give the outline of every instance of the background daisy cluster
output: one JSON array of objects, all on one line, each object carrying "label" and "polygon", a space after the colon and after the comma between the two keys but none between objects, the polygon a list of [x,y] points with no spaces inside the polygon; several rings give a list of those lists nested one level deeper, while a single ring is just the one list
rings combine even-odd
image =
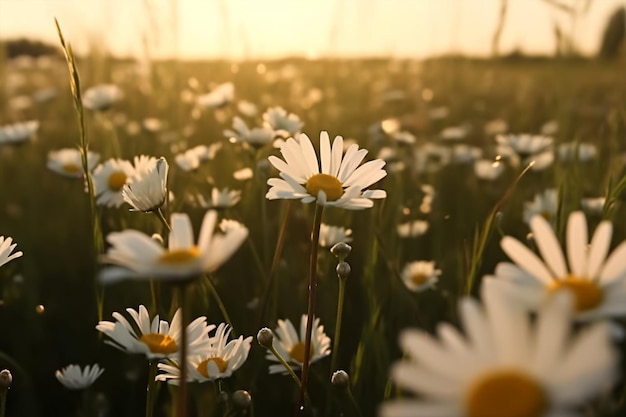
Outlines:
[{"label": "background daisy cluster", "polygon": [[[31,416],[69,415],[82,407],[93,415],[140,416],[145,410],[146,357],[112,348],[95,326],[115,313],[145,305],[169,322],[176,288],[161,284],[155,306],[149,282],[127,280],[104,286],[99,282],[109,233],[135,229],[149,236],[168,234],[158,216],[143,212],[162,205],[165,214],[186,213],[197,235],[207,210],[247,228],[247,239],[205,280],[193,282],[188,306],[193,319],[206,316],[208,326],[224,328],[225,316],[212,293],[214,285],[237,335],[249,342],[263,326],[274,330],[280,351],[288,357],[306,314],[308,260],[315,203],[298,187],[298,200],[285,201],[286,182],[277,183],[286,152],[297,150],[301,131],[309,136],[315,154],[320,155],[320,132],[328,132],[330,142],[346,153],[354,145],[367,151],[363,163],[378,159],[386,174],[378,175],[370,194],[359,195],[374,207],[326,206],[321,229],[315,333],[318,352],[314,352],[308,392],[319,413],[357,413],[348,394],[328,383],[337,369],[346,370],[354,402],[362,415],[469,415],[451,392],[441,393],[453,377],[436,367],[445,357],[426,353],[438,379],[429,387],[396,361],[417,355],[414,346],[428,345],[423,334],[404,331],[416,327],[449,343],[445,335],[463,328],[468,337],[490,313],[507,316],[492,331],[524,321],[496,300],[483,306],[464,297],[489,298],[482,283],[497,281],[520,309],[537,312],[539,328],[552,320],[571,322],[565,311],[576,301],[560,300],[546,307],[541,299],[552,281],[572,274],[597,281],[606,302],[595,314],[576,313],[578,340],[591,340],[585,328],[611,319],[610,330],[593,330],[593,345],[607,360],[586,360],[584,356],[562,356],[590,366],[549,384],[560,397],[543,415],[579,415],[581,404],[568,402],[567,391],[579,388],[575,375],[598,376],[597,383],[582,386],[586,416],[616,416],[624,414],[618,353],[624,351],[624,250],[617,246],[626,239],[624,162],[626,158],[624,63],[574,60],[489,60],[437,59],[420,62],[408,60],[283,60],[267,62],[120,62],[95,55],[78,60],[90,153],[82,155],[66,64],[61,57],[4,60],[0,67],[0,237],[0,368],[11,369],[14,384],[9,394],[8,415]],[[255,340],[237,368],[218,382],[195,383],[191,392],[193,416],[214,416],[223,410],[221,390],[232,398],[239,389],[251,393],[255,415],[292,415],[298,388]],[[328,249],[340,241],[351,245],[340,345],[332,352],[338,296],[337,259]],[[94,378],[85,404],[56,380],[55,372],[71,364],[96,365],[83,373]],[[92,171],[99,233],[95,235],[82,164]],[[449,399],[441,408],[395,402],[415,398],[414,394]],[[173,401],[168,389],[160,389],[154,415],[167,415]],[[161,182],[140,186],[141,178],[155,169],[166,180],[167,192],[159,195]],[[121,190],[159,197],[146,202],[138,198],[132,211]],[[286,239],[275,271],[270,273],[279,236]],[[459,368],[459,378],[469,380],[479,371]],[[526,329],[511,339],[534,347],[520,335],[535,335]],[[512,354],[523,369],[527,351]],[[68,368],[69,377],[80,380],[80,369]],[[555,414],[563,403],[570,414]],[[336,355],[336,369],[330,369],[331,355]],[[468,317],[483,317],[467,326]],[[495,341],[495,352],[507,351]],[[611,333],[611,342],[598,341]],[[546,355],[531,364],[537,368]]]}]

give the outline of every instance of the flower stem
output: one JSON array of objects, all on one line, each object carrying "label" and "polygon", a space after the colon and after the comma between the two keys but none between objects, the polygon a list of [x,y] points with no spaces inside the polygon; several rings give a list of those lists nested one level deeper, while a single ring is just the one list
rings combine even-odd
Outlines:
[{"label": "flower stem", "polygon": [[339,278],[338,299],[336,319],[335,332],[334,336],[332,356],[331,361],[331,373],[337,370],[338,354],[339,344],[341,332],[343,309],[345,294],[346,278]]},{"label": "flower stem", "polygon": [[149,363],[149,369],[147,390],[146,405],[146,417],[152,417],[155,403],[156,395],[156,387],[157,389],[155,378],[157,374],[157,369],[158,360],[150,360]]},{"label": "flower stem", "polygon": [[215,286],[210,276],[207,274],[205,278],[211,292],[226,323],[230,326],[231,330],[232,337],[237,337],[237,334],[232,324],[232,322],[224,304],[223,303]]},{"label": "flower stem", "polygon": [[187,337],[188,311],[187,303],[186,302],[187,282],[180,283],[180,291],[181,325],[181,340],[179,364],[180,364],[180,380],[178,390],[177,417],[187,417],[187,393],[188,389],[187,374],[187,357],[188,345]]},{"label": "flower stem", "polygon": [[171,231],[171,228],[164,215],[160,207],[153,213],[155,213],[160,221],[164,227],[165,228],[164,231],[167,230],[167,232]]},{"label": "flower stem", "polygon": [[8,389],[2,389],[0,392],[0,417],[5,417],[6,404],[7,398],[7,393]]},{"label": "flower stem", "polygon": [[311,351],[311,344],[312,328],[314,319],[316,298],[317,282],[317,259],[320,229],[323,211],[324,206],[316,204],[313,227],[311,235],[310,265],[309,272],[309,291],[304,351],[304,358],[302,367],[301,384],[298,402],[296,410],[296,415],[302,415],[304,408],[304,402],[308,380]]}]

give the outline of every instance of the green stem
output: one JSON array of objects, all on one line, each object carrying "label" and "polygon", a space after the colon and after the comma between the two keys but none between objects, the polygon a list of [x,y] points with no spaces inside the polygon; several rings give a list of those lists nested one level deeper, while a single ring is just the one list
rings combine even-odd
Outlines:
[{"label": "green stem", "polygon": [[[164,215],[160,207],[155,211],[154,210],[155,216],[156,214],[158,218],[161,223],[168,232],[171,231],[171,228]],[[164,240],[166,240],[165,238],[164,236]]]},{"label": "green stem", "polygon": [[187,353],[188,349],[187,332],[187,326],[189,322],[188,317],[188,307],[186,301],[187,282],[180,283],[180,297],[181,319],[181,340],[179,364],[180,368],[180,376],[177,400],[177,417],[187,417],[188,384],[187,379]]},{"label": "green stem", "polygon": [[[293,369],[280,354],[273,345],[269,349],[270,351],[286,369],[298,387],[299,389],[302,386],[301,381]],[[310,405],[310,400],[307,393],[305,393],[305,401]]]},{"label": "green stem", "polygon": [[280,260],[285,239],[288,222],[293,204],[293,200],[288,200],[287,206],[281,225],[275,249],[266,289],[265,288],[260,316],[260,322],[258,327],[260,327],[263,322],[269,302],[271,291],[273,287],[278,265]]},{"label": "green stem", "polygon": [[301,385],[298,402],[296,410],[296,416],[302,415],[304,410],[304,400],[306,395],[306,391],[309,373],[311,350],[311,342],[312,330],[315,312],[315,308],[317,287],[317,258],[319,243],[319,239],[320,229],[323,211],[324,206],[316,204],[315,208],[314,221],[311,237],[310,264],[309,273],[309,291],[307,315],[307,320],[305,338]]},{"label": "green stem", "polygon": [[346,279],[340,277],[339,280],[338,299],[336,319],[335,332],[333,344],[333,348],[331,362],[331,373],[337,370],[338,354],[339,344],[341,332],[342,318],[344,302],[345,294]]},{"label": "green stem", "polygon": [[354,397],[350,388],[349,386],[346,390],[351,404],[355,412],[358,417],[362,417],[362,415],[359,407],[357,402]]},{"label": "green stem", "polygon": [[5,417],[6,404],[7,400],[7,393],[8,389],[2,389],[0,392],[0,417]]},{"label": "green stem", "polygon": [[214,298],[222,315],[223,315],[225,322],[230,326],[231,330],[232,337],[236,338],[237,334],[232,324],[232,322],[224,304],[223,303],[216,288],[209,275],[205,275],[205,279]]},{"label": "green stem", "polygon": [[157,374],[158,366],[157,368],[158,360],[151,360],[149,363],[149,369],[147,390],[146,405],[146,417],[152,417],[153,415],[154,408],[156,396],[156,383],[155,379]]}]

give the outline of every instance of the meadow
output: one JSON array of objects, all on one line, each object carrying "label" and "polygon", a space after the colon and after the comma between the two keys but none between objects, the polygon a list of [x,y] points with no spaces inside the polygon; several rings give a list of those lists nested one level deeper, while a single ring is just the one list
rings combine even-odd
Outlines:
[{"label": "meadow", "polygon": [[[86,136],[81,138],[67,64],[62,57],[4,60],[0,65],[0,133],[15,122],[38,121],[38,127],[22,141],[0,141],[0,236],[11,237],[24,255],[0,267],[0,369],[10,369],[14,380],[6,398],[6,416],[146,416],[146,389],[151,369],[145,354],[130,354],[105,343],[109,338],[95,327],[101,321],[113,321],[112,314],[142,305],[168,322],[180,303],[181,286],[170,280],[124,280],[105,285],[98,278],[110,265],[103,256],[112,246],[106,238],[112,232],[134,229],[168,240],[166,223],[172,213],[187,213],[197,236],[207,209],[216,208],[219,218],[235,220],[247,228],[247,238],[222,265],[183,287],[189,318],[205,316],[209,324],[231,323],[231,338],[252,336],[248,357],[230,376],[201,383],[189,383],[189,416],[292,416],[298,400],[298,386],[287,373],[269,374],[268,351],[257,342],[257,332],[264,327],[276,329],[279,320],[289,319],[297,328],[307,309],[312,233],[317,202],[267,198],[269,178],[278,178],[278,171],[267,157],[283,158],[275,142],[298,133],[281,133],[262,115],[278,105],[296,116],[317,150],[321,131],[367,150],[365,160],[384,159],[386,176],[371,187],[386,191],[386,197],[373,199],[373,207],[360,210],[326,206],[321,222],[342,228],[338,238],[326,234],[315,259],[318,286],[315,313],[330,340],[331,353],[311,363],[307,390],[312,406],[304,408],[307,415],[375,416],[384,402],[415,395],[389,377],[394,362],[411,356],[399,348],[399,336],[406,328],[418,328],[434,336],[443,321],[464,328],[457,305],[466,296],[480,298],[484,275],[493,275],[497,265],[510,259],[500,246],[503,236],[512,236],[537,251],[527,220],[535,213],[549,221],[562,245],[567,241],[569,214],[583,209],[591,233],[603,220],[613,224],[612,249],[626,239],[625,200],[626,122],[624,63],[577,59],[508,59],[476,60],[452,57],[420,61],[384,59],[290,59],[261,62],[120,61],[96,54],[76,60],[84,100],[90,87],[111,84],[121,92],[100,108],[83,108]],[[50,151],[84,146],[100,157],[91,170],[113,157],[131,161],[137,156],[164,157],[169,166],[167,188],[172,194],[157,212],[131,211],[127,201],[115,208],[92,203],[83,174],[61,163],[61,175],[49,167]],[[523,417],[546,415],[624,416],[623,354],[626,350],[622,310],[609,315],[613,347],[622,359],[612,364],[615,381],[568,414],[519,414]],[[86,389],[70,390],[56,379],[55,372],[70,364],[88,365],[96,363],[106,371]],[[174,415],[177,388],[161,380],[152,385],[153,416]],[[350,245],[348,278],[337,278],[338,259],[329,249],[339,238]],[[260,143],[249,142],[252,135],[232,130],[234,117],[240,117],[250,129],[264,126],[273,132]],[[241,191],[240,198],[210,203],[213,188]],[[335,347],[339,290],[345,290],[340,343]],[[414,261],[433,262],[420,274],[406,277],[405,266]],[[331,384],[331,375],[340,368],[349,374],[349,389],[339,380]],[[522,133],[533,148],[516,147]],[[583,324],[577,323],[573,333],[587,335]],[[181,154],[203,145],[202,153]]]}]

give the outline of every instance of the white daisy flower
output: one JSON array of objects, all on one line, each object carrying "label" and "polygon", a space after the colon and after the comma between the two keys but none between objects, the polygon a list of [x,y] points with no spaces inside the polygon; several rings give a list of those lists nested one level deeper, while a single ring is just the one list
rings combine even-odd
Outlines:
[{"label": "white daisy flower", "polygon": [[411,133],[407,131],[400,131],[395,133],[391,134],[391,138],[396,142],[400,144],[409,145],[415,144],[416,140],[415,136]]},{"label": "white daisy flower", "polygon": [[[178,358],[182,335],[181,326],[181,309],[176,311],[170,325],[167,321],[160,319],[158,314],[151,321],[146,306],[140,305],[138,311],[128,307],[126,310],[133,320],[133,325],[121,314],[117,312],[112,313],[116,322],[103,321],[99,322],[95,329],[101,332],[109,338],[104,342],[127,353],[136,353],[145,355],[149,359]],[[201,354],[211,341],[208,334],[216,326],[207,324],[206,317],[202,316],[192,321],[187,327],[188,356]]]},{"label": "white daisy flower", "polygon": [[200,164],[205,161],[213,158],[209,158],[210,154],[210,148],[204,145],[199,145],[184,152],[175,156],[175,161],[180,168],[185,171],[191,171],[199,168]]},{"label": "white daisy flower", "polygon": [[[210,337],[210,342],[204,346],[201,354],[188,357],[187,363],[188,369],[187,373],[189,382],[205,382],[230,377],[234,371],[240,368],[247,359],[250,350],[252,339],[251,335],[245,339],[242,335],[237,339],[228,341],[231,330],[228,325],[222,323],[218,327],[214,335]],[[178,385],[180,378],[180,366],[178,360],[170,360],[169,363],[158,363],[158,369],[163,372],[156,377],[156,381],[165,381],[174,385]]]},{"label": "white daisy flower", "polygon": [[541,194],[536,194],[532,202],[524,202],[523,218],[524,222],[529,223],[531,218],[536,215],[540,215],[550,222],[554,222],[558,207],[558,190],[554,189],[545,189]]},{"label": "white daisy flower", "polygon": [[530,156],[524,160],[524,165],[528,165],[532,162],[531,170],[535,172],[539,172],[543,171],[553,165],[554,161],[554,154],[553,150],[549,149],[532,156]]},{"label": "white daisy flower", "polygon": [[[290,319],[282,320],[278,319],[278,326],[274,331],[276,336],[273,340],[274,347],[281,356],[294,368],[300,368],[304,360],[304,350],[306,331],[307,314],[301,316],[299,335]],[[315,317],[312,329],[311,340],[311,351],[309,363],[315,362],[330,354],[330,346],[331,340],[324,332],[324,326],[319,324],[320,319]],[[272,364],[269,368],[270,374],[279,373],[288,373],[287,369],[281,364]],[[278,362],[278,360],[269,350],[265,358],[274,362]]]},{"label": "white daisy flower", "polygon": [[401,273],[401,278],[408,289],[414,292],[421,292],[429,288],[432,288],[437,283],[439,275],[441,275],[441,270],[435,268],[435,261],[413,261],[406,264],[405,265]]},{"label": "white daisy flower", "polygon": [[104,372],[104,368],[100,368],[98,364],[90,365],[85,366],[83,370],[79,365],[72,364],[65,367],[65,368],[56,371],[55,376],[66,388],[74,390],[81,390],[90,387],[100,376]]},{"label": "white daisy flower", "polygon": [[560,160],[568,162],[577,161],[586,162],[593,159],[597,157],[598,153],[597,147],[591,143],[576,143],[572,142],[570,143],[563,143],[559,145],[558,150],[558,155]]},{"label": "white daisy flower", "polygon": [[551,146],[553,142],[553,138],[548,136],[542,135],[520,134],[501,134],[496,136],[496,140],[498,144],[508,146],[512,148],[522,157],[537,154],[545,150]]},{"label": "white daisy flower", "polygon": [[474,172],[477,178],[488,181],[494,181],[501,176],[504,170],[504,165],[500,161],[496,161],[490,160],[483,159],[477,160],[474,164]]},{"label": "white daisy flower", "polygon": [[296,114],[292,113],[287,113],[287,111],[281,107],[272,107],[267,109],[265,113],[262,116],[264,122],[263,126],[274,131],[276,136],[283,138],[293,137],[299,134],[304,124]]},{"label": "white daisy flower", "polygon": [[102,260],[117,265],[101,271],[100,278],[102,282],[109,283],[128,278],[145,279],[167,279],[172,280],[193,278],[207,272],[213,272],[230,258],[248,236],[248,229],[239,222],[223,220],[220,225],[221,233],[215,234],[214,230],[217,219],[217,211],[210,210],[204,217],[197,243],[194,244],[193,230],[191,222],[187,214],[181,213],[172,214],[168,249],[164,248],[155,241],[150,236],[136,230],[126,230],[108,234],[107,241],[112,245]]},{"label": "white daisy flower", "polygon": [[39,121],[30,120],[26,122],[16,123],[8,125],[0,126],[0,145],[5,144],[17,144],[25,142],[31,139],[36,133],[40,125]]},{"label": "white daisy flower", "polygon": [[217,188],[213,188],[211,191],[211,196],[209,202],[200,194],[196,194],[196,199],[200,207],[207,209],[213,208],[218,209],[233,207],[241,200],[241,190],[230,190],[228,187],[221,190]]},{"label": "white daisy flower", "polygon": [[240,117],[236,116],[233,119],[233,130],[228,129],[223,132],[226,137],[235,142],[244,142],[256,147],[261,147],[274,141],[275,134],[273,129],[266,127],[257,127],[250,130],[244,121]]},{"label": "white daisy flower", "polygon": [[505,235],[501,242],[502,249],[515,264],[507,263],[499,263],[493,276],[487,277],[510,289],[510,294],[530,309],[536,309],[548,298],[557,291],[566,290],[574,294],[576,318],[583,320],[611,316],[626,316],[626,240],[609,254],[613,225],[606,220],[599,224],[589,244],[586,219],[582,212],[573,212],[568,219],[567,232],[567,257],[569,268],[556,236],[549,223],[542,216],[534,216],[530,223],[535,243],[539,250],[542,259],[516,239]]},{"label": "white daisy flower", "polygon": [[17,245],[16,243],[12,243],[13,241],[11,237],[0,236],[0,267],[12,260],[23,256],[23,252],[19,251],[12,253],[14,249],[15,249]]},{"label": "white daisy flower", "polygon": [[197,104],[205,108],[218,108],[223,107],[233,101],[235,92],[234,89],[234,84],[231,82],[227,82],[217,86],[209,93],[198,96],[196,100]]},{"label": "white daisy flower", "polygon": [[464,126],[450,126],[452,127],[447,127],[442,130],[439,135],[442,140],[447,141],[455,141],[464,139],[469,133],[468,128]]},{"label": "white daisy flower", "polygon": [[248,167],[246,167],[233,172],[233,178],[239,181],[245,181],[250,179],[253,178],[254,174],[253,170]]},{"label": "white daisy flower", "polygon": [[[64,148],[56,151],[49,151],[48,156],[47,167],[58,174],[68,177],[75,178],[83,178],[83,171],[81,153],[77,148]],[[100,154],[88,151],[87,160],[87,165],[90,170],[97,164],[100,158]]]},{"label": "white daisy flower", "polygon": [[[429,225],[428,221],[418,220],[411,221],[400,224],[397,225],[397,233],[399,237],[406,238],[412,238],[424,235],[428,231]],[[428,205],[430,211],[430,202],[429,200]]]},{"label": "white daisy flower", "polygon": [[533,325],[526,313],[508,302],[496,288],[487,285],[482,287],[484,309],[472,298],[464,298],[459,305],[459,312],[466,336],[453,326],[445,323],[438,327],[439,342],[423,331],[407,330],[401,334],[400,344],[408,359],[400,361],[391,368],[391,377],[398,386],[420,395],[420,399],[406,398],[393,400],[383,404],[379,411],[380,417],[482,417],[486,416],[511,417],[553,417],[578,416],[576,409],[611,387],[616,378],[618,356],[611,343],[609,327],[606,323],[598,323],[571,337],[570,332],[571,299],[565,294],[561,294],[543,307]]},{"label": "white daisy flower", "polygon": [[330,248],[336,244],[341,242],[348,243],[352,241],[352,230],[344,227],[335,226],[321,223],[320,227],[319,240],[319,246],[325,248]]},{"label": "white daisy flower", "polygon": [[94,183],[95,191],[97,197],[96,204],[110,207],[120,207],[124,202],[122,194],[122,189],[131,179],[135,172],[133,165],[128,161],[120,159],[116,159],[112,158],[97,166],[94,170],[92,175]]},{"label": "white daisy flower", "polygon": [[591,215],[601,215],[606,201],[606,197],[595,197],[593,198],[582,198],[581,203],[582,209],[587,213]]},{"label": "white daisy flower", "polygon": [[475,146],[471,146],[466,144],[455,144],[452,148],[452,154],[451,152],[452,161],[458,163],[472,163],[482,157],[483,151],[482,149]]},{"label": "white daisy flower", "polygon": [[367,162],[359,167],[368,151],[353,144],[343,156],[343,138],[339,136],[335,137],[331,150],[330,140],[327,132],[323,131],[320,135],[321,171],[313,145],[306,134],[300,134],[298,142],[290,137],[280,149],[285,161],[273,156],[268,157],[270,163],[279,170],[281,179],[271,177],[267,182],[271,187],[266,195],[267,199],[300,199],[304,203],[316,202],[321,205],[333,206],[355,210],[373,207],[373,199],[386,198],[385,190],[364,190],[387,175],[383,168],[385,161],[378,159]]},{"label": "white daisy flower", "polygon": [[253,103],[249,101],[245,100],[240,100],[237,104],[237,108],[239,112],[246,116],[251,117],[257,116],[258,110],[257,106]]},{"label": "white daisy flower", "polygon": [[121,99],[123,95],[119,87],[112,84],[102,84],[87,89],[84,93],[82,99],[84,107],[90,109],[90,110],[101,111],[109,109],[113,104]]},{"label": "white daisy flower", "polygon": [[124,185],[122,191],[123,200],[130,204],[133,209],[138,211],[149,212],[154,211],[161,207],[166,201],[167,185],[167,177],[169,166],[166,160],[162,157],[158,159],[141,155],[141,157],[135,159],[135,173],[128,184]]}]

